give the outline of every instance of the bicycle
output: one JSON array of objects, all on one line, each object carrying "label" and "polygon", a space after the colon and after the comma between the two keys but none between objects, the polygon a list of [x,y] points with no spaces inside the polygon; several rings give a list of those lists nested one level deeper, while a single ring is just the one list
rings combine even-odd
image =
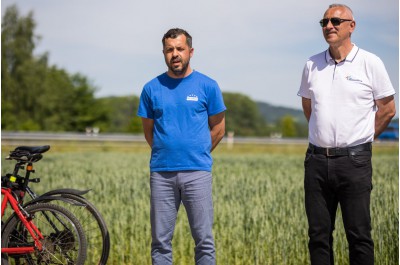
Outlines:
[{"label": "bicycle", "polygon": [[70,265],[75,264],[83,265],[86,258],[86,239],[82,227],[77,219],[68,211],[60,206],[46,203],[37,203],[24,208],[18,201],[10,186],[10,184],[6,179],[2,178],[2,185],[1,192],[3,196],[1,212],[2,218],[9,204],[14,212],[9,218],[2,227],[1,246],[1,258],[2,264],[66,264]]},{"label": "bicycle", "polygon": [[[21,146],[12,151],[6,159],[17,161],[12,174],[7,174],[6,177],[12,180],[18,188],[18,196],[22,202],[26,192],[33,200],[24,205],[26,206],[34,204],[38,202],[43,202],[61,205],[74,214],[80,222],[85,233],[88,247],[87,264],[94,264],[105,265],[108,259],[110,246],[110,240],[107,226],[102,216],[92,203],[82,196],[90,191],[88,190],[83,191],[72,189],[58,189],[47,192],[39,196],[29,187],[29,183],[40,183],[40,178],[30,179],[30,174],[35,172],[32,163],[27,162],[26,157],[36,156],[41,157],[36,162],[40,160],[43,156],[42,154],[49,150],[51,146]],[[20,169],[25,169],[25,178],[18,175]],[[27,164],[26,168],[23,167]],[[77,205],[82,207],[76,207]]]}]

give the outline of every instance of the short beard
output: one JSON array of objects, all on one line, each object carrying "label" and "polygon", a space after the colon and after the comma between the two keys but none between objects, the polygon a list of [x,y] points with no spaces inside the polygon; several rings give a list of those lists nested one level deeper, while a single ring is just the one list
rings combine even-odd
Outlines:
[{"label": "short beard", "polygon": [[187,68],[188,67],[184,67],[181,69],[171,69],[171,70],[174,74],[178,76],[184,74],[186,72]]},{"label": "short beard", "polygon": [[169,68],[174,74],[178,76],[182,75],[187,71],[189,64],[189,62],[185,63],[187,64],[183,64],[181,69],[169,67]]}]

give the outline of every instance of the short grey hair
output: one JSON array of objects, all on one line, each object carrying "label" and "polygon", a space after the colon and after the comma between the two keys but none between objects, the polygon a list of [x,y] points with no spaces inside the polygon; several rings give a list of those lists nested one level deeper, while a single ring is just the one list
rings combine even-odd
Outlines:
[{"label": "short grey hair", "polygon": [[341,7],[347,9],[351,15],[352,16],[352,20],[355,20],[354,17],[352,9],[348,6],[344,4],[335,4],[337,3],[329,5],[329,8],[328,9],[337,7]]}]

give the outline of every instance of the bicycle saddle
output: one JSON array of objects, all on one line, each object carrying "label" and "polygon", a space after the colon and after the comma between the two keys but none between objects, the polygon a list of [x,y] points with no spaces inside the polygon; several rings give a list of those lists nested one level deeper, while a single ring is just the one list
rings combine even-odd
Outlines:
[{"label": "bicycle saddle", "polygon": [[50,148],[50,146],[49,145],[45,145],[43,146],[20,146],[16,148],[13,152],[16,151],[26,151],[31,154],[34,154],[43,153],[49,150]]},{"label": "bicycle saddle", "polygon": [[14,159],[18,161],[25,162],[36,162],[42,159],[43,156],[41,154],[49,150],[50,146],[48,145],[44,145],[46,146],[22,146],[18,147],[13,151],[11,151],[9,155],[6,159],[9,160]]}]

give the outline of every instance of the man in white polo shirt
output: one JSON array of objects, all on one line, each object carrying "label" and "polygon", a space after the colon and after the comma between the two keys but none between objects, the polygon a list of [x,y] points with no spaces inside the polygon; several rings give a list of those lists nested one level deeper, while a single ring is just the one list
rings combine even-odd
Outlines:
[{"label": "man in white polo shirt", "polygon": [[333,233],[338,203],[340,203],[344,225],[349,246],[350,264],[370,265],[374,263],[374,247],[371,235],[370,196],[372,186],[371,145],[373,141],[386,127],[395,114],[394,90],[383,63],[377,56],[359,48],[351,42],[351,37],[356,25],[351,8],[340,3],[329,6],[320,22],[324,38],[329,45],[329,49],[310,58],[305,65],[298,95],[302,97],[303,111],[309,123],[309,145],[304,163],[305,169],[305,205],[309,228],[309,247],[311,263],[315,265],[334,264],[333,251]]}]

